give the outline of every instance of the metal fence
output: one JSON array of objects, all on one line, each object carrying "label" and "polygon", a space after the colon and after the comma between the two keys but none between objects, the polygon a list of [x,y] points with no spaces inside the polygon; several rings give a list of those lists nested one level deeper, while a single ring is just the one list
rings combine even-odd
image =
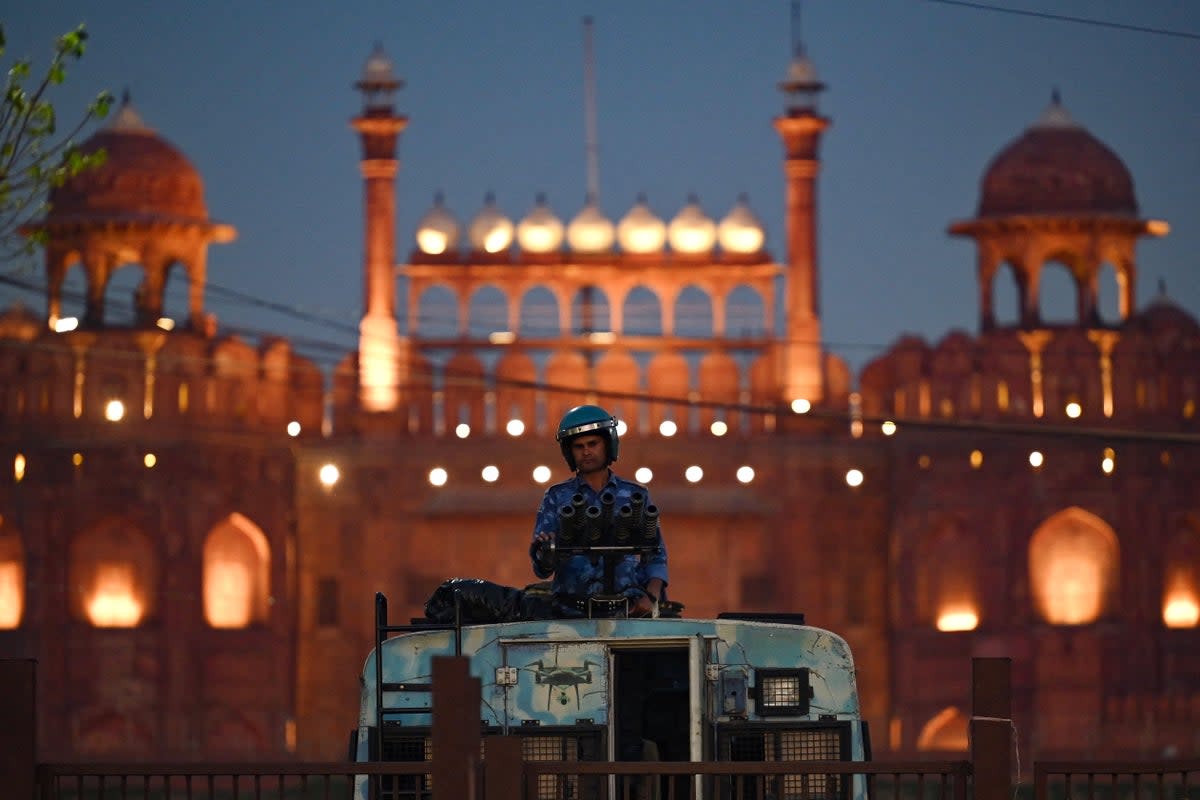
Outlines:
[{"label": "metal fence", "polygon": [[1200,759],[1147,762],[1039,762],[1034,764],[1034,800],[1200,800]]}]

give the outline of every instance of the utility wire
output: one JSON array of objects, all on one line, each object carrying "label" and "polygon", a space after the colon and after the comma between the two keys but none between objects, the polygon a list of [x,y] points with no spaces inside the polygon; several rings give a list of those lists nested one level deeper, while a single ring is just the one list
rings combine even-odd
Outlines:
[{"label": "utility wire", "polygon": [[1170,29],[1129,24],[1091,18],[1004,7],[967,0],[925,0],[927,2],[1006,14],[1081,24],[1127,31],[1195,40],[1200,40],[1200,33]]}]

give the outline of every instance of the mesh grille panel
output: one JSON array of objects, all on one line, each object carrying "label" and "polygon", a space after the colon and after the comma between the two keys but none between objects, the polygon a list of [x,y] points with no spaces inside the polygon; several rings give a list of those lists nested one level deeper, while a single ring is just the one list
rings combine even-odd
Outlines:
[{"label": "mesh grille panel", "polygon": [[[836,723],[783,729],[758,727],[724,728],[719,732],[718,752],[720,760],[739,761],[838,761],[848,757],[849,724]],[[847,776],[790,774],[764,777],[766,793],[782,800],[843,800],[847,794]],[[738,780],[745,797],[759,796],[758,782],[751,778],[736,778],[723,784],[723,797],[738,797]]]}]

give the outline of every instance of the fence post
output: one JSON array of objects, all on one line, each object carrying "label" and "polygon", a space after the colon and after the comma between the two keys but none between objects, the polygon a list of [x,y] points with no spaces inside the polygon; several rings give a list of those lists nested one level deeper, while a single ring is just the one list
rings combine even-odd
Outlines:
[{"label": "fence post", "polygon": [[434,796],[446,800],[475,800],[479,795],[477,780],[481,742],[480,728],[481,684],[479,679],[469,676],[469,659],[462,656],[435,656],[432,660],[432,775]]},{"label": "fence post", "polygon": [[518,736],[489,736],[484,739],[484,797],[488,800],[521,800],[522,794],[523,760],[521,740]]},{"label": "fence post", "polygon": [[36,783],[36,661],[31,659],[0,659],[0,786],[7,786],[6,795],[21,800],[34,800]]},{"label": "fence post", "polygon": [[1011,658],[972,658],[972,714],[970,726],[971,757],[973,766],[974,800],[1010,800],[1012,793],[1012,762],[1014,729],[1011,719]]}]

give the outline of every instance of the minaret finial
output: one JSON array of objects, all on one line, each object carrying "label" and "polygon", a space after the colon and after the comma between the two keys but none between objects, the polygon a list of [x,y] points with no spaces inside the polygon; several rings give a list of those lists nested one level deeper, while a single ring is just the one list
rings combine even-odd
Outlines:
[{"label": "minaret finial", "polygon": [[800,0],[792,0],[791,5],[790,30],[792,55],[798,58],[804,56],[804,46],[802,37],[801,14],[801,7]]}]

